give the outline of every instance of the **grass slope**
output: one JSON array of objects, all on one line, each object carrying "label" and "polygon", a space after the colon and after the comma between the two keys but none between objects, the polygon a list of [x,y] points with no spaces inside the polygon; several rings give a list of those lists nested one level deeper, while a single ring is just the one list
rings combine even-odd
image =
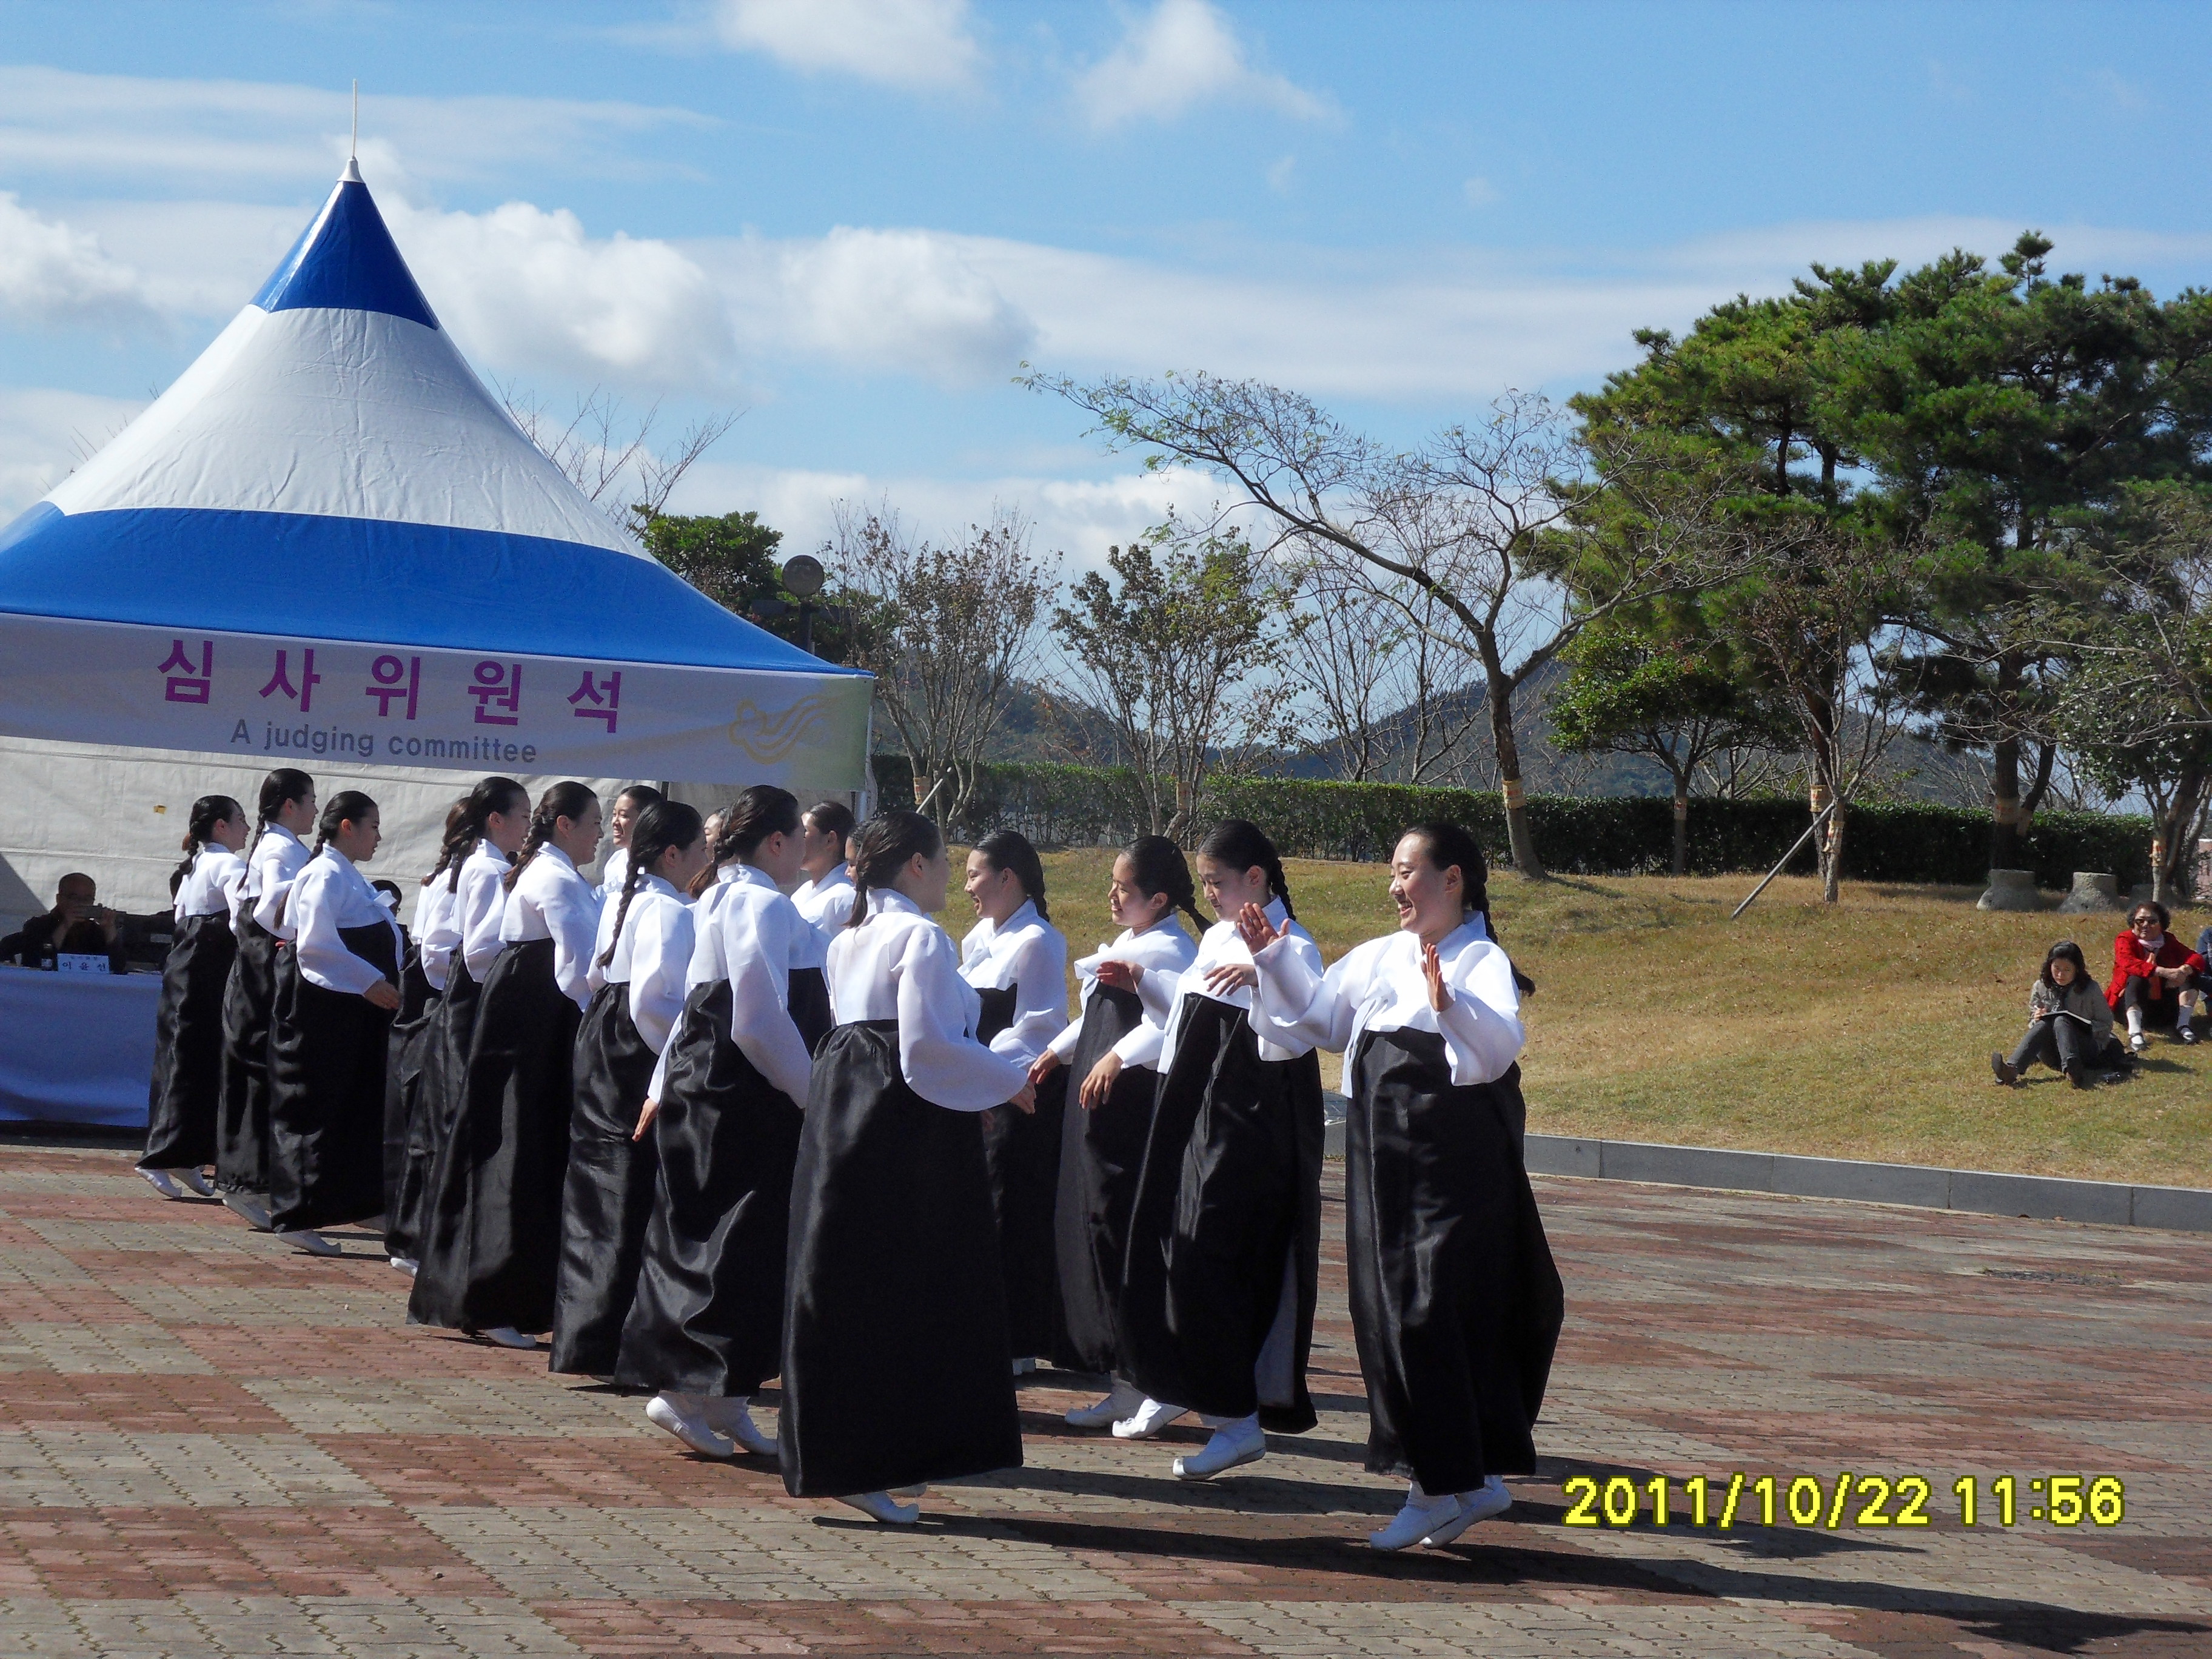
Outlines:
[{"label": "grass slope", "polygon": [[[1523,1065],[1531,1128],[1551,1133],[2212,1188],[2212,1043],[2191,1051],[2159,1038],[2136,1081],[2081,1093],[2045,1071],[2018,1091],[1994,1087],[1986,1064],[1991,1048],[2010,1048],[2024,1027],[2027,989],[2051,939],[2076,938],[2101,980],[2119,916],[1979,914],[1972,890],[1847,884],[1835,909],[1822,906],[1812,879],[1778,880],[1738,922],[1728,916],[1754,877],[1571,878],[1533,884],[1505,873],[1492,878],[1492,910],[1500,934],[1540,988],[1525,1010],[1531,1036]],[[1297,911],[1329,958],[1395,925],[1381,866],[1293,860],[1286,866]],[[1079,957],[1114,935],[1103,902],[1110,854],[1085,848],[1046,856],[1053,916]],[[968,903],[956,888],[945,918],[957,936],[968,926]],[[2175,931],[2192,940],[2204,916],[2176,916]]]}]

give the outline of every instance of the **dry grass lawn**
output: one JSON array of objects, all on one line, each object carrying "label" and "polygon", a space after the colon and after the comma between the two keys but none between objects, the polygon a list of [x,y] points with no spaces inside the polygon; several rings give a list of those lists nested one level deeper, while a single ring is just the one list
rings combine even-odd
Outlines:
[{"label": "dry grass lawn", "polygon": [[[2051,940],[2076,938],[2101,981],[2120,916],[1979,914],[1973,890],[1848,884],[1837,908],[1823,907],[1811,879],[1778,880],[1739,922],[1727,919],[1755,877],[1564,878],[1533,884],[1506,873],[1492,878],[1492,910],[1500,934],[1540,988],[1526,1009],[1531,1038],[1523,1065],[1531,1128],[1553,1133],[2212,1188],[2212,1043],[2188,1050],[2160,1037],[2134,1082],[2079,1093],[2047,1071],[2016,1091],[1990,1083],[1988,1052],[2011,1047],[2024,1027],[2027,989]],[[1298,914],[1332,960],[1355,943],[1395,927],[1382,866],[1292,861],[1287,868]],[[1052,913],[1078,956],[1114,935],[1103,902],[1109,853],[1085,848],[1047,856]],[[945,918],[957,936],[969,912],[957,884]],[[2206,915],[2177,915],[2175,931],[2192,940]]]}]

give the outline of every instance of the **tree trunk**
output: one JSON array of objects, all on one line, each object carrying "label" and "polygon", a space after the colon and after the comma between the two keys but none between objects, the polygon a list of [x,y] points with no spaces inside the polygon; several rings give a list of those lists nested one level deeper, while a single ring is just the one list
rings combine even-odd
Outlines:
[{"label": "tree trunk", "polygon": [[[2001,738],[1992,747],[1992,814],[1990,868],[2021,868],[2020,823],[2020,738],[2015,735]],[[1998,659],[1996,679],[1996,704],[2001,718],[2015,705],[2021,682],[2021,667],[2017,659],[2008,654]]]},{"label": "tree trunk", "polygon": [[1689,781],[1686,775],[1676,776],[1673,805],[1673,845],[1672,873],[1678,878],[1686,874],[1687,835],[1689,811]]},{"label": "tree trunk", "polygon": [[1487,682],[1489,714],[1500,779],[1510,855],[1516,869],[1527,879],[1543,880],[1547,874],[1537,851],[1525,799],[1521,761],[1514,729],[1511,706],[1512,687],[1497,653],[1494,641],[1485,635],[1479,641]]},{"label": "tree trunk", "polygon": [[1822,853],[1823,900],[1832,906],[1838,902],[1841,863],[1848,807],[1838,801],[1828,821]]}]

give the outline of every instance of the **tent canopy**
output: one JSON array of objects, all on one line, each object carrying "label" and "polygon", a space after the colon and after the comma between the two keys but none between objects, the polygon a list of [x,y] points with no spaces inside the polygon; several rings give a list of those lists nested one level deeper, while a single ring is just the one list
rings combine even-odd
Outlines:
[{"label": "tent canopy", "polygon": [[816,659],[715,605],[647,555],[521,433],[442,331],[352,163],[325,205],[252,301],[162,396],[81,469],[0,534],[0,728],[27,736],[296,758],[332,754],[409,767],[510,768],[852,790],[864,781],[869,677]]}]

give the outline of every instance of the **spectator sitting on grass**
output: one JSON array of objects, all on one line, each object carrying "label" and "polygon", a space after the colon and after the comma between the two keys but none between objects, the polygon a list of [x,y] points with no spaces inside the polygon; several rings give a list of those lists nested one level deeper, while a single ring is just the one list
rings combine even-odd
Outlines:
[{"label": "spectator sitting on grass", "polygon": [[2190,1023],[2195,1000],[2207,983],[2207,957],[2191,951],[2167,932],[2171,915],[2163,905],[2146,900],[2130,910],[2128,928],[2114,940],[2114,974],[2106,992],[2107,1003],[2115,1012],[2125,1013],[2129,1046],[2138,1055],[2147,1048],[2146,1025],[2171,1026],[2180,1042],[2192,1044],[2198,1040]]},{"label": "spectator sitting on grass", "polygon": [[2018,1087],[2023,1073],[2038,1060],[2064,1073],[2077,1090],[2092,1087],[2092,1071],[2106,1070],[2107,1081],[2122,1080],[2124,1053],[2112,1034],[2112,1012],[2104,994],[2087,973],[2082,951],[2074,941],[2063,940],[2051,946],[2029,999],[2030,1025],[2009,1060],[1993,1051],[1990,1060],[1998,1084]]}]

